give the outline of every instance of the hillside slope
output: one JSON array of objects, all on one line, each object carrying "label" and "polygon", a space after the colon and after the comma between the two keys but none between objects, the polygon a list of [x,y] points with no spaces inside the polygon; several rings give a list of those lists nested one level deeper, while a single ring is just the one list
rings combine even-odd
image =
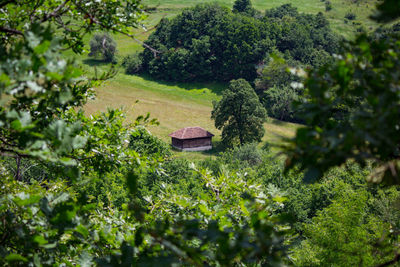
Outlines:
[{"label": "hillside slope", "polygon": [[[107,106],[117,108],[122,107],[126,110],[129,120],[133,120],[136,116],[150,112],[151,116],[157,118],[160,122],[160,126],[150,128],[153,133],[164,141],[169,142],[168,134],[180,128],[188,126],[200,126],[216,134],[215,139],[218,143],[220,132],[215,128],[210,116],[212,108],[212,101],[219,99],[221,92],[227,85],[212,83],[199,83],[191,84],[179,83],[175,84],[156,81],[146,76],[126,75],[121,67],[119,74],[110,81],[106,82],[103,86],[97,89],[97,99],[86,104],[85,108],[88,113],[107,110]],[[353,22],[345,24],[344,15],[350,10],[356,14],[356,24],[359,20],[364,25],[374,25],[366,19],[370,13],[370,7],[376,0],[332,0],[332,10],[325,13],[325,3],[318,0],[295,0],[290,2],[302,12],[316,13],[323,12],[330,20],[334,29],[344,35],[352,36],[356,28]],[[172,17],[180,12],[182,8],[192,6],[199,2],[192,0],[167,0],[163,1],[145,0],[144,4],[157,8],[155,12],[151,13],[143,23],[148,30],[134,29],[135,36],[142,41],[147,38],[162,17]],[[266,132],[265,141],[275,144],[280,142],[279,136],[289,137],[293,135],[298,125],[271,120],[265,124]],[[141,45],[126,36],[114,35],[118,48],[118,56],[119,62],[126,55],[142,49]],[[263,1],[259,0],[254,0],[253,4],[256,9],[263,10],[289,2],[281,0]],[[83,64],[90,74],[93,70],[92,65],[104,70],[108,67],[99,61],[91,59],[86,56],[82,58]],[[232,6],[234,1],[226,0],[220,0],[221,5]],[[210,155],[197,153],[193,154],[183,155],[196,158]],[[140,101],[135,104],[136,100]]]}]

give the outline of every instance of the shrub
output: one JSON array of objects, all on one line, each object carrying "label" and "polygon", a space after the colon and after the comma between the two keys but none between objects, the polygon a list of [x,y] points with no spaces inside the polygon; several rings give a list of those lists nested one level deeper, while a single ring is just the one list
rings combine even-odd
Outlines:
[{"label": "shrub", "polygon": [[345,14],[345,18],[349,20],[355,20],[356,19],[356,15],[352,12],[351,11]]},{"label": "shrub", "polygon": [[135,53],[124,57],[122,62],[122,66],[125,68],[125,72],[128,74],[134,74],[139,73],[142,69],[143,65],[142,64],[142,58],[141,58],[139,53]]},{"label": "shrub", "polygon": [[222,154],[222,158],[225,163],[237,165],[236,167],[242,168],[249,167],[253,167],[262,163],[263,156],[266,152],[259,148],[258,147],[257,143],[250,143],[240,146],[236,147],[229,151]]},{"label": "shrub", "polygon": [[102,56],[104,61],[109,62],[114,62],[115,60],[116,47],[116,43],[111,36],[107,33],[103,33],[99,34],[95,34],[91,40],[90,43],[90,51],[89,56],[95,57]]},{"label": "shrub", "polygon": [[297,91],[291,86],[283,86],[279,87],[275,86],[265,91],[263,99],[263,102],[269,116],[280,120],[287,121],[291,121],[295,120],[295,111],[292,106],[293,102],[299,99],[299,95]]},{"label": "shrub", "polygon": [[144,128],[138,128],[136,132],[131,135],[129,144],[129,148],[134,150],[143,156],[159,156],[163,158],[171,156],[169,145],[164,142],[160,139],[154,136]]},{"label": "shrub", "polygon": [[332,3],[330,1],[326,1],[325,4],[325,11],[327,12],[331,10],[332,10]]}]

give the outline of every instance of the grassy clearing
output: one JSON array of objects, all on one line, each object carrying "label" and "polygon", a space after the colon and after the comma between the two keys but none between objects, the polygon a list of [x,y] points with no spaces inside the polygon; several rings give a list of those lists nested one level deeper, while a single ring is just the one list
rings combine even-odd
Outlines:
[{"label": "grassy clearing", "polygon": [[[108,107],[115,108],[123,108],[126,112],[128,121],[133,121],[137,116],[150,112],[151,116],[156,118],[161,122],[159,126],[150,127],[151,132],[166,142],[170,142],[168,134],[178,129],[189,126],[200,126],[210,131],[215,134],[214,143],[218,143],[220,139],[220,131],[215,128],[210,116],[212,108],[212,101],[220,98],[220,91],[226,86],[222,84],[170,84],[162,83],[148,79],[145,77],[133,76],[120,73],[113,79],[97,89],[97,98],[89,102],[85,107],[86,112],[90,114],[101,111],[106,111]],[[262,141],[272,144],[277,144],[281,143],[281,137],[289,137],[293,136],[298,125],[270,119],[265,123],[266,133]],[[215,149],[209,152],[177,152],[176,155],[193,160],[214,156],[219,150]]]},{"label": "grassy clearing", "polygon": [[[86,112],[90,114],[100,111],[104,111],[109,107],[126,109],[128,121],[133,121],[137,116],[150,112],[151,116],[159,119],[160,125],[149,129],[157,136],[169,144],[170,140],[168,134],[183,127],[192,126],[200,126],[214,133],[214,145],[220,141],[220,132],[215,128],[210,116],[212,108],[212,101],[219,99],[222,91],[228,85],[217,83],[172,83],[157,81],[145,76],[126,75],[121,68],[120,73],[114,78],[96,90],[97,96],[96,100],[90,101],[85,107]],[[376,27],[373,23],[367,19],[376,0],[364,0],[361,5],[352,0],[331,0],[333,8],[330,12],[325,12],[325,3],[318,0],[294,0],[290,1],[276,0],[263,1],[259,0],[253,0],[253,4],[258,10],[263,10],[289,2],[303,12],[311,13],[324,12],[329,19],[334,29],[346,37],[351,38],[359,25],[353,25],[359,23],[367,27]],[[150,14],[143,24],[148,30],[136,29],[132,31],[138,39],[143,41],[147,38],[161,18],[174,16],[180,12],[182,8],[195,5],[199,1],[189,0],[166,0],[162,1],[152,0],[145,0],[144,3],[150,6],[157,6],[157,12]],[[281,144],[281,137],[292,137],[299,125],[288,123],[270,119],[265,123],[266,133],[263,139],[263,143],[267,142],[271,144]],[[126,55],[142,49],[140,44],[127,37],[119,35],[113,35],[117,42],[119,62]],[[177,156],[195,160],[214,156],[219,152],[216,148],[208,152],[176,152]],[[93,73],[93,65],[102,71],[109,67],[98,60],[89,59],[85,53],[80,59],[89,74]],[[356,14],[356,20],[345,23],[344,15],[350,11]],[[233,0],[218,0],[219,3],[228,6],[233,6]],[[277,152],[277,147],[272,149]],[[89,43],[89,35],[86,42]]]}]

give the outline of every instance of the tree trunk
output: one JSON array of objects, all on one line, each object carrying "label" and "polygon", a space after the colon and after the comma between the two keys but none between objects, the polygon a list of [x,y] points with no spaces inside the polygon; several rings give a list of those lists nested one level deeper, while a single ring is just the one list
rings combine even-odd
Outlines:
[{"label": "tree trunk", "polygon": [[21,180],[20,173],[21,157],[17,155],[16,158],[16,170],[15,179],[19,181]]}]

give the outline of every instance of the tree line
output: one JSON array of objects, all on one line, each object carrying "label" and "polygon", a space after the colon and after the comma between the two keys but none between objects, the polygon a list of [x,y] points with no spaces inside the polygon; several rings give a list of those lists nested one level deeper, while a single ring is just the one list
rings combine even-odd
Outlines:
[{"label": "tree line", "polygon": [[249,12],[252,7],[246,7],[244,11],[232,11],[217,4],[201,4],[191,8],[185,9],[182,13],[171,19],[162,19],[155,30],[145,43],[160,52],[155,54],[147,48],[139,56],[142,60],[142,68],[156,78],[174,81],[197,81],[206,80],[229,81],[233,79],[243,78],[252,82],[257,76],[257,70],[262,68],[268,62],[271,53],[282,53],[287,60],[295,60],[302,64],[315,66],[327,61],[332,53],[338,52],[340,38],[332,32],[326,19],[321,12],[316,15],[300,14],[297,9],[288,4],[269,10],[262,14]]}]

